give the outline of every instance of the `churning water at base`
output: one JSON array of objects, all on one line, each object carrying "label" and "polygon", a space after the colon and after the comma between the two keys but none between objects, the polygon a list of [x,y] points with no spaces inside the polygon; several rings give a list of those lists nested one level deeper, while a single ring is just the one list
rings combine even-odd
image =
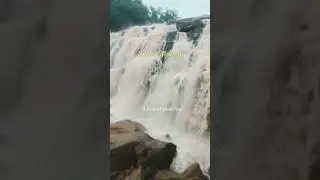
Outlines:
[{"label": "churning water at base", "polygon": [[[180,172],[194,162],[198,162],[204,171],[206,172],[210,164],[210,125],[208,121],[208,117],[210,112],[210,24],[207,22],[198,41],[197,45],[187,39],[185,32],[177,32],[175,25],[156,24],[145,26],[132,27],[122,32],[110,33],[110,84],[110,98],[111,114],[114,115],[110,118],[111,123],[119,120],[130,119],[139,122],[145,126],[151,136],[164,141],[171,141],[177,145],[178,154],[173,164],[173,168]],[[175,35],[172,39],[168,41],[168,35]],[[165,48],[173,44],[169,51]]]}]

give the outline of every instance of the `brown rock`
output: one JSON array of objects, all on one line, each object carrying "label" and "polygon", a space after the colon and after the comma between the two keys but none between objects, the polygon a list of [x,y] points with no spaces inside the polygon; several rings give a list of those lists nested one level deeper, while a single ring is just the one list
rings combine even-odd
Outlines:
[{"label": "brown rock", "polygon": [[136,169],[135,171],[133,171],[131,175],[127,176],[124,180],[141,180],[141,168]]},{"label": "brown rock", "polygon": [[[110,147],[111,151],[110,153],[111,171],[118,170],[128,169],[132,166],[136,166],[137,162],[137,157],[135,152],[134,147],[140,143],[151,137],[144,133],[146,129],[140,124],[130,120],[123,120],[125,121],[120,121],[110,125]],[[124,158],[127,161],[123,161]]]},{"label": "brown rock", "polygon": [[[152,180],[183,180],[180,174],[171,170],[161,170],[157,172],[156,172],[154,176],[153,178],[152,176]],[[132,172],[129,176],[125,177],[125,179],[123,180],[143,180],[141,179],[143,171],[141,167]]]},{"label": "brown rock", "polygon": [[[111,174],[111,180],[123,180],[127,178],[131,178],[132,174],[133,176],[136,171],[136,169],[132,168],[130,168],[122,171],[112,171]],[[133,178],[131,179],[127,179],[130,180],[134,180]]]},{"label": "brown rock", "polygon": [[135,151],[135,146],[136,146],[140,143],[149,139],[151,139],[151,137],[146,134],[137,132],[133,132],[135,133],[129,133],[113,135],[110,135],[110,157],[111,171],[116,170],[123,170],[131,167],[132,166],[137,166],[138,157]]},{"label": "brown rock", "polygon": [[208,180],[208,179],[203,173],[198,163],[195,163],[193,164],[186,169],[182,174],[183,179],[187,179],[190,180],[196,178],[198,178],[200,180]]},{"label": "brown rock", "polygon": [[[151,139],[151,137],[144,133],[145,129],[141,124],[128,120],[124,120],[110,125],[110,148],[111,152],[110,153],[111,171],[118,170],[122,170],[127,169],[133,166],[136,166],[138,160],[136,154],[134,147],[140,143],[148,139]],[[125,161],[122,160],[125,159]]]},{"label": "brown rock", "polygon": [[197,177],[190,177],[192,178],[183,179],[186,180],[201,180],[201,178]]},{"label": "brown rock", "polygon": [[122,121],[121,121],[114,123],[110,125],[110,134],[124,133],[131,132],[145,132],[146,130],[146,128],[142,125],[136,122],[129,120],[124,120]]},{"label": "brown rock", "polygon": [[[146,130],[141,124],[128,120],[115,123],[110,125],[110,156],[111,172],[116,174],[113,179],[122,179],[131,177],[131,178],[139,176],[137,174],[147,174],[151,172],[153,174],[159,169],[169,169],[174,158],[176,154],[176,145],[158,140],[154,139],[144,132]],[[132,173],[132,170],[129,173],[125,170],[132,169],[132,168],[139,169],[140,173],[137,170]],[[141,166],[140,169],[137,167]]]},{"label": "brown rock", "polygon": [[172,163],[173,159],[176,155],[176,145],[169,143],[164,142],[154,139],[150,139],[146,141],[144,141],[135,147],[136,152],[139,157],[139,164],[150,167],[158,169],[169,169]]},{"label": "brown rock", "polygon": [[155,178],[155,180],[183,180],[180,174],[171,170],[163,170],[158,172],[157,171]]}]

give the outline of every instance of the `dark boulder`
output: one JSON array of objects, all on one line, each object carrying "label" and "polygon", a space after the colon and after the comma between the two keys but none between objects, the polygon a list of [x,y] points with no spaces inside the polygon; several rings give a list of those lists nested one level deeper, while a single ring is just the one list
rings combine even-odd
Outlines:
[{"label": "dark boulder", "polygon": [[124,120],[110,125],[110,162],[112,174],[112,179],[123,179],[140,167],[142,174],[146,174],[147,171],[151,171],[152,176],[155,170],[162,169],[169,169],[174,158],[176,154],[176,145],[158,140],[151,137],[145,133],[146,129],[139,123],[128,120]]},{"label": "dark boulder", "polygon": [[150,167],[158,169],[169,169],[175,156],[176,156],[176,145],[169,143],[164,142],[154,139],[149,139],[151,140],[144,141],[135,147],[135,150],[139,158],[139,165]]},{"label": "dark boulder", "polygon": [[179,32],[184,32],[187,34],[188,40],[193,42],[194,45],[197,45],[198,41],[199,38],[202,33],[203,29],[205,26],[205,25],[201,20],[200,18],[185,18],[187,19],[182,19],[177,21],[176,23],[176,27]]},{"label": "dark boulder", "polygon": [[164,51],[168,53],[173,47],[174,41],[176,40],[177,36],[177,31],[171,31],[167,33],[166,36],[166,40],[165,44]]},{"label": "dark boulder", "polygon": [[[126,133],[122,133],[115,135],[111,135],[110,138],[110,157],[111,171],[116,170],[122,170],[127,169],[133,166],[136,166],[138,159],[137,155],[135,151],[135,147],[144,141],[151,139],[152,138],[143,133],[139,132],[128,132]],[[127,159],[124,162],[123,159]]]},{"label": "dark boulder", "polygon": [[178,30],[180,32],[187,32],[194,29],[195,28],[201,27],[205,24],[200,20],[209,19],[210,19],[210,15],[205,15],[198,17],[186,18],[174,21],[176,22],[177,31]]},{"label": "dark boulder", "polygon": [[193,30],[197,28],[201,28],[205,25],[204,24],[200,19],[194,18],[185,18],[187,19],[183,19],[176,21],[176,27],[179,32],[188,32]]}]

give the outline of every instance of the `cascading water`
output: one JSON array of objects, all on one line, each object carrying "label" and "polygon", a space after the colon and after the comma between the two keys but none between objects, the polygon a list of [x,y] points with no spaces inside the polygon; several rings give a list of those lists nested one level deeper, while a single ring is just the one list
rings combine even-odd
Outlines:
[{"label": "cascading water", "polygon": [[[210,165],[210,126],[208,118],[210,111],[210,23],[205,21],[205,26],[199,39],[196,45],[187,38],[185,32],[177,32],[175,25],[156,24],[145,26],[132,27],[120,32],[110,33],[110,90],[111,122],[126,119],[131,119],[142,124],[147,128],[150,135],[158,139],[165,141],[171,141],[177,145],[178,154],[173,164],[173,168],[180,172],[192,163],[198,162],[205,173]],[[168,34],[172,32],[177,34],[171,43],[166,39]],[[169,52],[164,53],[166,44],[174,43]],[[166,54],[165,59],[160,56]]]}]

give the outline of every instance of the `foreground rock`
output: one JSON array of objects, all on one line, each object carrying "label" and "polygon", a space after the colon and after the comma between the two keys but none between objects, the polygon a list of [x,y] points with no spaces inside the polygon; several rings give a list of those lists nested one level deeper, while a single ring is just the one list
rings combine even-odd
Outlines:
[{"label": "foreground rock", "polygon": [[110,125],[110,152],[111,176],[111,180],[163,180],[206,180],[206,178],[201,171],[200,167],[196,164],[189,167],[184,173],[180,174],[171,170],[170,167],[174,158],[176,155],[176,145],[155,139],[146,134],[146,129],[141,124],[128,120],[124,120]]},{"label": "foreground rock", "polygon": [[187,179],[189,178],[191,180],[193,177],[194,180],[197,180],[195,179],[194,178],[196,177],[200,180],[206,180],[208,179],[203,173],[199,165],[200,164],[194,163],[196,164],[193,164],[186,169],[182,174],[182,179]]},{"label": "foreground rock", "polygon": [[189,167],[182,173],[181,174],[174,171],[170,169],[162,170],[158,170],[153,172],[152,176],[149,175],[145,173],[141,167],[131,171],[133,173],[128,173],[124,175],[126,176],[122,176],[122,179],[127,180],[208,180],[208,179],[202,172],[199,165],[196,163],[194,164],[193,164]]}]

